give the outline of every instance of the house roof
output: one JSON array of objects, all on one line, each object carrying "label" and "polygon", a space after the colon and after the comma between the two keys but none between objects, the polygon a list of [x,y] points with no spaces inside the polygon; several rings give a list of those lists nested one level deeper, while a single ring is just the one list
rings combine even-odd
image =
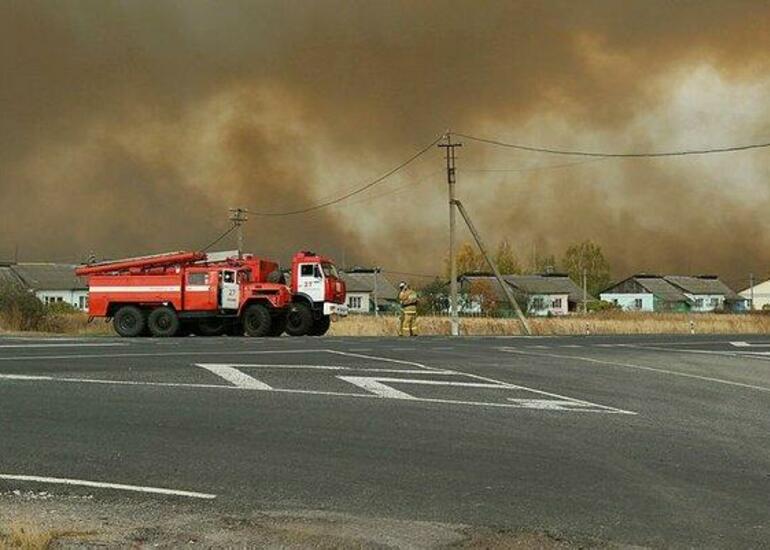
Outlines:
[{"label": "house roof", "polygon": [[[545,275],[503,275],[503,279],[512,287],[524,294],[530,295],[545,294],[567,294],[570,301],[579,302],[583,300],[583,292],[569,277],[563,274],[549,274]],[[487,275],[466,275],[462,278],[469,281],[485,280],[489,282],[493,290],[501,299],[505,299],[504,294],[500,288],[495,277]],[[589,295],[588,300],[594,299]]]},{"label": "house roof", "polygon": [[726,285],[716,276],[666,276],[665,280],[680,288],[690,294],[705,294],[724,295],[727,300],[739,300],[742,298]]},{"label": "house roof", "polygon": [[396,300],[398,296],[398,292],[395,286],[380,272],[376,274],[371,270],[360,270],[353,272],[341,272],[341,277],[345,284],[348,292],[355,292],[374,293],[375,275],[377,283],[377,295],[378,299],[391,300]]},{"label": "house roof", "polygon": [[9,264],[0,265],[0,283],[6,283],[23,284],[22,280],[21,280],[13,270]]},{"label": "house roof", "polygon": [[76,266],[69,264],[39,263],[22,263],[13,265],[8,268],[24,286],[33,290],[86,290],[88,287],[85,281],[75,276],[74,271]]},{"label": "house roof", "polygon": [[638,276],[634,278],[638,284],[662,300],[669,302],[688,302],[690,301],[682,291],[661,277],[646,277]]}]

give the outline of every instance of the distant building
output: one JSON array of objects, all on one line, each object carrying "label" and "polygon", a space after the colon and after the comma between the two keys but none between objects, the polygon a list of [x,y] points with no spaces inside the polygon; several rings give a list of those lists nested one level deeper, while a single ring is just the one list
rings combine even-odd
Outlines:
[{"label": "distant building", "polygon": [[642,274],[636,274],[612,286],[600,294],[601,300],[612,303],[626,311],[699,312],[728,311],[742,310],[745,306],[745,301],[714,275],[689,276]]},{"label": "distant building", "polygon": [[45,304],[66,303],[80,310],[86,310],[88,306],[88,287],[85,281],[74,275],[75,265],[50,263],[5,263],[0,265],[0,282],[5,281],[19,284],[31,291]]},{"label": "distant building", "polygon": [[393,283],[389,281],[382,272],[364,268],[352,268],[340,273],[342,278],[346,285],[347,305],[351,312],[360,313],[374,313],[375,296],[379,312],[392,309],[398,300],[398,292]]},{"label": "distant building", "polygon": [[[578,311],[583,304],[583,291],[564,273],[547,273],[538,275],[503,275],[503,279],[510,287],[517,301],[527,314],[535,316],[562,315]],[[485,307],[481,302],[483,298],[479,284],[483,284],[496,302],[496,307],[502,310],[511,309],[507,298],[495,277],[488,274],[465,274],[460,279],[465,298],[462,313],[481,313]],[[595,299],[588,295],[587,300],[591,301]]]},{"label": "distant building", "polygon": [[739,295],[748,302],[750,302],[753,294],[753,306],[749,309],[758,310],[770,310],[770,280],[767,280],[744,290],[739,292]]}]

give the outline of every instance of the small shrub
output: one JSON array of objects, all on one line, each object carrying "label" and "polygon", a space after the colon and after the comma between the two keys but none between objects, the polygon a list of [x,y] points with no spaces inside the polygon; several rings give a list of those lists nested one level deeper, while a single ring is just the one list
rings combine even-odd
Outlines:
[{"label": "small shrub", "polygon": [[36,296],[20,285],[12,282],[0,282],[0,323],[5,329],[23,331],[38,330],[45,320],[48,314],[46,307]]}]

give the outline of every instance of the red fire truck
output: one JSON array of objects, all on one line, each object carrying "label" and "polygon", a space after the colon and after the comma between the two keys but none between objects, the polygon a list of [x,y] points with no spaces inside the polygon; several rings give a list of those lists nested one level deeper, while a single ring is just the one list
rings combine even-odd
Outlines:
[{"label": "red fire truck", "polygon": [[332,317],[347,315],[344,286],[331,259],[309,252],[299,252],[293,257],[290,286],[287,286],[277,263],[250,255],[182,251],[80,266],[75,271],[76,275],[87,278],[89,287],[89,314],[93,317],[111,318],[117,334],[127,337],[146,335],[165,337],[193,333],[204,336],[245,334],[249,336],[279,336],[284,332],[292,336],[323,335],[328,330]]}]

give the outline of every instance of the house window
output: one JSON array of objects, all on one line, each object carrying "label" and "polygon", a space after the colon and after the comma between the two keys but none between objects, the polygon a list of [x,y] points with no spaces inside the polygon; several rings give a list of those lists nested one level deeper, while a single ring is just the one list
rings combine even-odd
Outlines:
[{"label": "house window", "polygon": [[348,306],[352,309],[361,309],[362,306],[361,301],[362,300],[360,296],[349,296],[348,301]]},{"label": "house window", "polygon": [[636,298],[634,301],[634,308],[640,310],[643,308],[643,299],[639,298]]},{"label": "house window", "polygon": [[716,308],[719,306],[719,299],[717,298],[711,298],[710,302],[711,306],[711,307]]},{"label": "house window", "polygon": [[551,304],[551,308],[554,309],[561,309],[562,307],[562,298],[556,298],[552,300]]},{"label": "house window", "polygon": [[79,309],[84,310],[88,309],[88,297],[86,296],[80,296],[79,295],[78,300]]},{"label": "house window", "polygon": [[540,310],[544,309],[544,299],[541,295],[536,297],[532,298],[531,305],[532,309],[535,310]]},{"label": "house window", "polygon": [[702,308],[704,304],[704,302],[703,298],[697,298],[695,301],[695,306],[698,308]]}]

